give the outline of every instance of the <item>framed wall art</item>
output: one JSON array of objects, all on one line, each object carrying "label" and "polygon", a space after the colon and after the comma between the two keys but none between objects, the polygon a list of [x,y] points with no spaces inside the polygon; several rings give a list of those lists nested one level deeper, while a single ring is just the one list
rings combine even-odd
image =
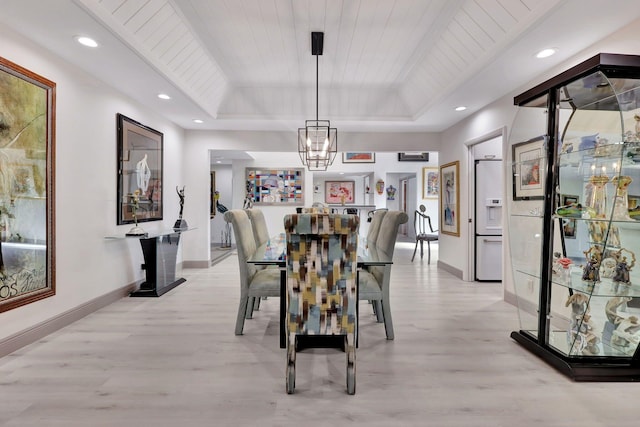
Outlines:
[{"label": "framed wall art", "polygon": [[56,286],[55,277],[55,109],[56,84],[12,62],[0,57],[0,313],[55,295]]},{"label": "framed wall art", "polygon": [[329,204],[351,204],[355,203],[355,198],[354,194],[355,186],[355,181],[325,181],[325,202]]},{"label": "framed wall art", "polygon": [[459,161],[456,161],[440,166],[440,181],[442,188],[440,195],[440,233],[455,236],[460,236],[459,193]]},{"label": "framed wall art", "polygon": [[210,218],[214,218],[216,214],[216,185],[215,178],[216,174],[215,171],[211,171],[210,174]]},{"label": "framed wall art", "polygon": [[375,152],[344,152],[342,160],[343,163],[375,163]]},{"label": "framed wall art", "polygon": [[543,199],[544,195],[544,166],[545,160],[544,137],[538,137],[512,146],[513,172],[513,200],[530,200]]},{"label": "framed wall art", "polygon": [[298,168],[292,169],[246,168],[246,191],[247,191],[245,203],[249,201],[251,205],[273,205],[288,204],[294,206],[304,206],[304,169]]},{"label": "framed wall art", "polygon": [[422,177],[423,199],[431,199],[438,198],[439,194],[439,176],[438,169],[433,167],[422,167]]},{"label": "framed wall art", "polygon": [[[138,222],[145,222],[163,220],[163,134],[157,131],[121,114],[117,114],[118,169],[117,186],[118,199],[117,204],[117,225],[134,223],[134,211]],[[134,200],[136,196],[138,200],[137,207],[134,209]]]}]

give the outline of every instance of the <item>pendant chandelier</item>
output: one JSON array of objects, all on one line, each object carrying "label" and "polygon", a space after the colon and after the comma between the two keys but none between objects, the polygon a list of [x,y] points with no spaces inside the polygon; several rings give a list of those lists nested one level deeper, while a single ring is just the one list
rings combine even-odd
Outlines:
[{"label": "pendant chandelier", "polygon": [[305,120],[305,128],[298,128],[298,151],[303,164],[306,165],[309,171],[321,171],[326,170],[333,162],[337,153],[337,128],[331,128],[329,120],[319,120],[318,115],[318,98],[319,89],[318,80],[319,57],[323,52],[323,32],[311,32],[312,55],[316,55],[316,116],[315,120]]}]

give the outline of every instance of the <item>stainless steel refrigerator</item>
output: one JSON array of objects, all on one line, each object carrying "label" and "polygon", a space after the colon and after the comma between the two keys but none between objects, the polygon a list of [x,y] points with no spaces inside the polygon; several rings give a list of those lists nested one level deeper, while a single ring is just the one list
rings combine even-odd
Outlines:
[{"label": "stainless steel refrigerator", "polygon": [[501,160],[475,160],[475,281],[502,281],[502,230],[503,208],[503,164]]}]

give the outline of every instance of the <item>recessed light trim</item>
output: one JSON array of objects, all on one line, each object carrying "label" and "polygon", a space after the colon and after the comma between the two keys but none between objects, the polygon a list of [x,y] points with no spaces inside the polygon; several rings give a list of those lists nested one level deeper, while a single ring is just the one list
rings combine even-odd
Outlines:
[{"label": "recessed light trim", "polygon": [[556,48],[545,48],[536,53],[535,57],[539,59],[541,59],[549,57],[557,53],[558,49]]},{"label": "recessed light trim", "polygon": [[169,100],[172,98],[168,95],[163,93],[157,94],[158,98],[165,100]]},{"label": "recessed light trim", "polygon": [[75,39],[76,41],[84,46],[93,48],[98,47],[98,43],[93,39],[89,37],[85,36],[76,36]]},{"label": "recessed light trim", "polygon": [[455,111],[459,111],[458,112],[466,110],[468,108],[465,106],[457,106],[459,107],[455,107]]},{"label": "recessed light trim", "polygon": [[199,119],[193,119],[193,122],[198,124],[202,124],[203,122],[203,120]]}]

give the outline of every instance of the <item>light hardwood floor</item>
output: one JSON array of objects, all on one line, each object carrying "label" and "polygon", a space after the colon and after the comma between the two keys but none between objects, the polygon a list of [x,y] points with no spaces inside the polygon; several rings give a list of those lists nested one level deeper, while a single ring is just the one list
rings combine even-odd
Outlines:
[{"label": "light hardwood floor", "polygon": [[438,250],[433,253],[431,266],[418,259],[411,264],[412,244],[398,243],[392,275],[392,306],[396,340],[386,341],[383,325],[376,323],[368,304],[361,304],[360,345],[357,351],[357,393],[350,397],[345,392],[345,354],[333,349],[312,349],[298,354],[296,395],[285,393],[285,351],[278,347],[278,299],[264,300],[254,319],[246,321],[243,337],[233,335],[239,294],[237,257],[232,255],[211,268],[185,270],[186,283],[157,299],[125,298],[29,346],[0,359],[0,426],[92,426],[317,426],[340,425],[392,426],[637,426],[640,385],[625,383],[573,383],[509,339],[509,333],[518,327],[516,309],[503,301],[500,283],[466,283],[435,267]]}]

